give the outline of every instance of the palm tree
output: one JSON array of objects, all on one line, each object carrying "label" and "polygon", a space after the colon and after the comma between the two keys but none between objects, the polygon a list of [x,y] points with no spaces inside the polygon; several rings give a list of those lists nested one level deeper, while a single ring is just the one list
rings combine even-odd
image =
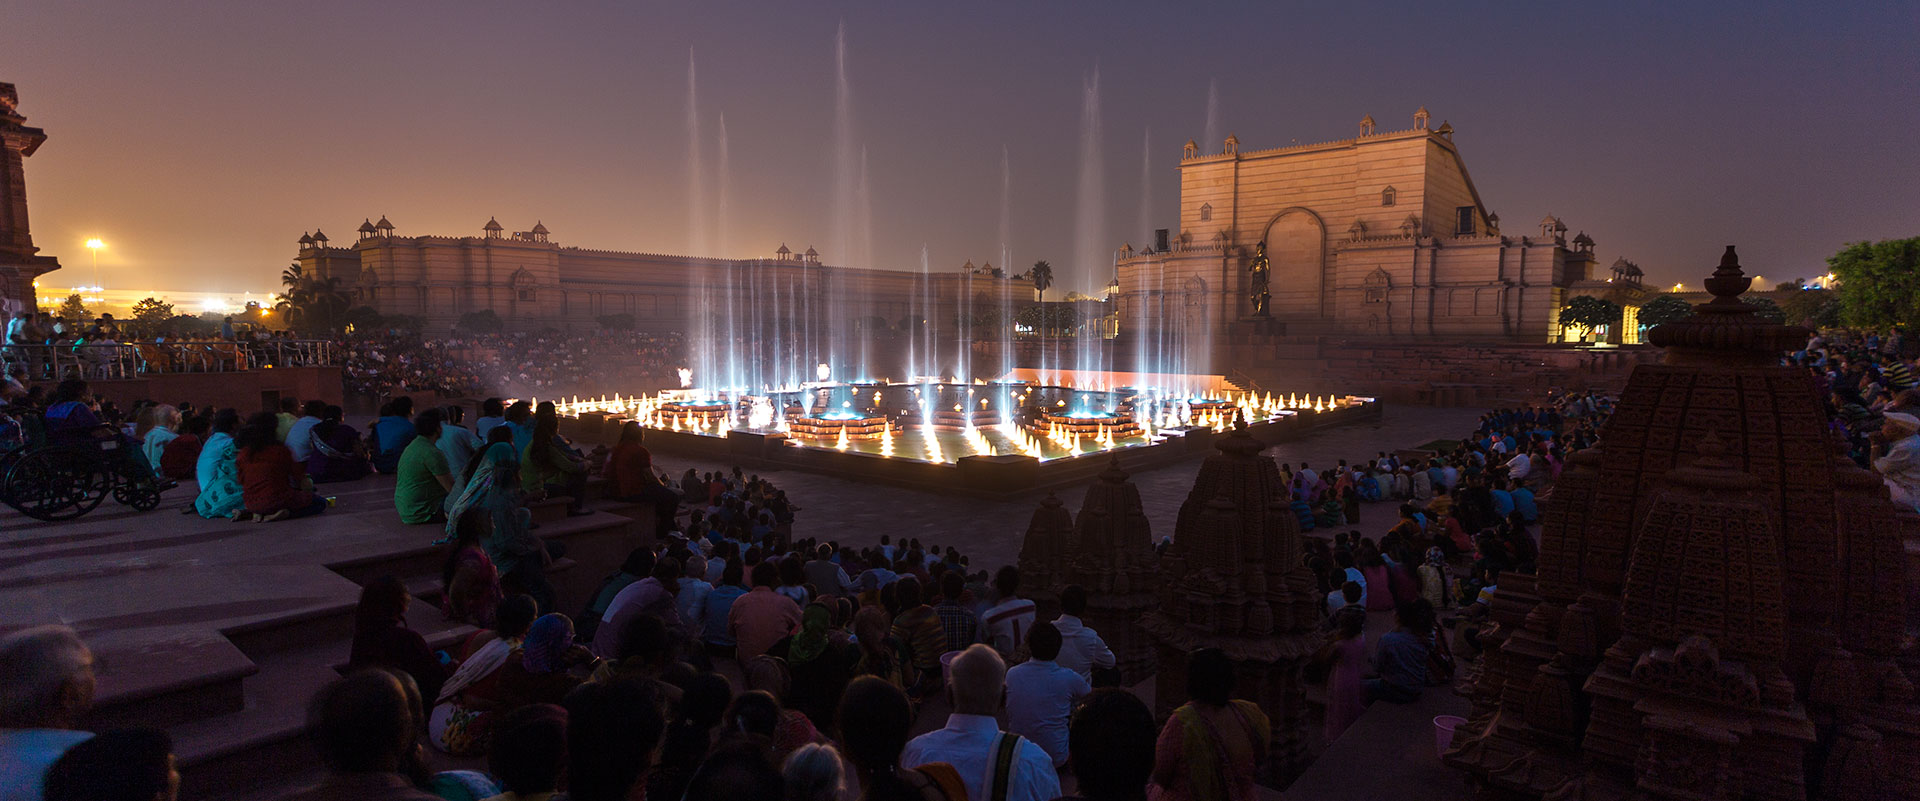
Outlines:
[{"label": "palm tree", "polygon": [[1035,263],[1031,272],[1032,279],[1036,292],[1036,301],[1043,300],[1045,291],[1053,284],[1053,273],[1051,265],[1045,259]]},{"label": "palm tree", "polygon": [[340,317],[351,304],[351,299],[339,288],[340,278],[317,279],[307,276],[299,263],[293,263],[282,272],[281,279],[287,289],[278,296],[276,307],[285,309],[289,326],[296,325],[309,331],[331,331],[338,323]]}]

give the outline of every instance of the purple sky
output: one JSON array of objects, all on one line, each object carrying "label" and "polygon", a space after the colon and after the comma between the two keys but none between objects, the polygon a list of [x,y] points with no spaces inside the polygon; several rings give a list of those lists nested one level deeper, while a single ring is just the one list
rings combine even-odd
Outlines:
[{"label": "purple sky", "polygon": [[746,257],[814,244],[830,263],[834,29],[846,22],[856,141],[870,151],[876,264],[917,270],[923,244],[936,270],[999,257],[1000,149],[1011,154],[1015,265],[1073,260],[1082,77],[1098,64],[1103,114],[1106,240],[1140,242],[1142,135],[1151,128],[1156,166],[1151,201],[1155,225],[1173,228],[1180,144],[1204,136],[1207,82],[1218,80],[1222,127],[1254,149],[1348,137],[1370,112],[1385,130],[1406,127],[1420,104],[1450,123],[1483,199],[1518,233],[1549,211],[1596,238],[1603,265],[1622,255],[1646,267],[1650,282],[1697,284],[1729,242],[1768,280],[1824,273],[1823,259],[1846,241],[1920,235],[1920,59],[1911,43],[1920,15],[1916,4],[1741,4],[1735,13],[1673,3],[1423,4],[953,3],[343,3],[0,3],[0,80],[18,83],[22,112],[52,138],[27,164],[36,243],[69,266],[64,285],[86,278],[85,238],[103,237],[102,284],[177,289],[246,289],[272,286],[302,232],[320,226],[340,245],[364,217],[390,216],[401,234],[472,235],[491,214],[513,231],[543,220],[563,245],[678,253],[688,244],[686,96],[688,48],[696,50],[705,139],[725,113],[731,159],[729,236],[715,255]]}]

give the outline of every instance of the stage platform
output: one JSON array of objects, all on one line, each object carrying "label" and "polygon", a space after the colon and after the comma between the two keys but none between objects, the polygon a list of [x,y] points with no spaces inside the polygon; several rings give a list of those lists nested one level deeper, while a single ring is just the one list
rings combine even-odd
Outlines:
[{"label": "stage platform", "polygon": [[[411,605],[407,621],[437,649],[459,642],[474,629],[445,621],[438,607],[442,527],[402,525],[393,506],[391,477],[320,487],[339,504],[319,517],[262,524],[209,520],[181,512],[197,492],[190,482],[166,493],[162,509],[140,514],[110,501],[80,520],[50,525],[0,510],[0,633],[52,622],[75,627],[95,651],[98,685],[94,711],[84,724],[94,730],[133,725],[164,727],[175,739],[183,780],[182,799],[226,798],[315,772],[315,759],[301,735],[308,700],[348,659],[355,606],[362,583],[384,575],[400,576],[421,601]],[[567,544],[568,554],[551,568],[561,611],[574,614],[629,550],[652,538],[651,512],[602,501],[589,516],[566,518],[563,498],[536,503],[537,535]]]}]

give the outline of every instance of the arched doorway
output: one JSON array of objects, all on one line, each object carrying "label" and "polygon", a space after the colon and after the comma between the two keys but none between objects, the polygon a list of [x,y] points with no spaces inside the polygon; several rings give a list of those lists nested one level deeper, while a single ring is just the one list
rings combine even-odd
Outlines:
[{"label": "arched doorway", "polygon": [[[1262,237],[1271,263],[1270,306],[1274,314],[1318,316],[1323,314],[1322,299],[1326,237],[1324,224],[1313,211],[1296,207],[1281,212],[1268,225]],[[1243,308],[1252,308],[1243,296]]]}]

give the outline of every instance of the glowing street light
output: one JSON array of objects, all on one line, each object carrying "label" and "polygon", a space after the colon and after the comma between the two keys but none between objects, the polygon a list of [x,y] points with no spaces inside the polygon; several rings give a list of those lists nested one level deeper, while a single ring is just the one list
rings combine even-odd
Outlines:
[{"label": "glowing street light", "polygon": [[84,244],[90,251],[93,273],[93,283],[99,286],[98,275],[97,254],[99,250],[105,248],[105,244],[100,238],[90,238]]}]

